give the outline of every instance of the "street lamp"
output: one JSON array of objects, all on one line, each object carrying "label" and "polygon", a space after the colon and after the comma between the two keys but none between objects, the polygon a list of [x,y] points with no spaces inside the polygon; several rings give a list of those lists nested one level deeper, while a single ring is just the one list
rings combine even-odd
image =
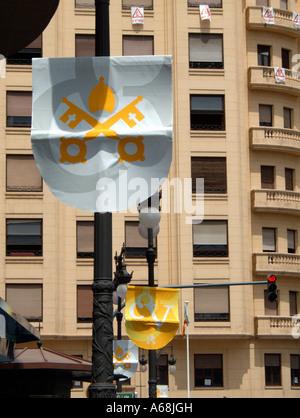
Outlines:
[{"label": "street lamp", "polygon": [[[161,192],[157,192],[154,196],[150,197],[147,201],[142,203],[138,206],[140,226],[140,231],[148,230],[148,247],[146,251],[146,257],[148,265],[148,283],[149,287],[155,287],[154,276],[154,265],[156,257],[156,252],[154,249],[154,228],[156,235],[159,231],[159,224],[161,217],[159,205],[159,201],[161,197]],[[149,357],[149,398],[157,398],[157,380],[156,357],[156,350],[149,350],[148,359]]]},{"label": "street lamp", "polygon": [[[171,355],[169,360],[168,361],[168,366],[169,373],[173,375],[176,371],[176,359],[174,358],[173,351],[173,346],[168,346],[163,348],[156,353],[156,357],[155,360],[156,360],[155,364],[158,365],[158,362],[161,355],[166,348],[171,348]],[[146,372],[147,370],[147,361],[144,355],[144,353],[142,353],[142,357],[139,360],[139,362],[141,366],[140,368],[141,372]]]}]

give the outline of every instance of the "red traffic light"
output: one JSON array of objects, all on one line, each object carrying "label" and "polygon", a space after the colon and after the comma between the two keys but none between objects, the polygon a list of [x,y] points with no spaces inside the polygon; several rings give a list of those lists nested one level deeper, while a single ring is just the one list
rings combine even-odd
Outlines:
[{"label": "red traffic light", "polygon": [[272,275],[268,276],[268,281],[274,283],[272,282],[276,282],[277,278],[275,275]]}]

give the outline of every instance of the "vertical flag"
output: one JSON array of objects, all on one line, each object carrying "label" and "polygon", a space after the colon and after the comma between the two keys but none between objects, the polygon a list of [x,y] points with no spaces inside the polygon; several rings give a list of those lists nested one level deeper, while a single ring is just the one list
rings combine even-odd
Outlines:
[{"label": "vertical flag", "polygon": [[185,337],[186,335],[186,328],[189,324],[188,314],[187,310],[187,306],[185,304],[184,311],[184,323],[182,331],[183,336]]},{"label": "vertical flag", "polygon": [[177,332],[179,324],[178,306],[179,290],[175,289],[159,288],[143,286],[128,286],[125,310],[125,325],[128,336],[138,347],[150,350],[154,350],[159,349],[165,346],[173,339]]}]

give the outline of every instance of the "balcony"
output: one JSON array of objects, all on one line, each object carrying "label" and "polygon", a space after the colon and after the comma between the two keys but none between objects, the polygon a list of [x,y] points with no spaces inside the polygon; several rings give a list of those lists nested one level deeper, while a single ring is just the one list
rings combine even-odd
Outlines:
[{"label": "balcony", "polygon": [[293,328],[295,325],[292,320],[292,317],[270,316],[271,317],[265,316],[259,316],[255,318],[255,333],[257,337],[266,338],[275,338],[273,337],[282,338],[293,338]]},{"label": "balcony", "polygon": [[300,30],[295,28],[293,21],[293,12],[285,10],[279,9],[274,9],[275,20],[275,24],[266,24],[263,17],[263,7],[248,7],[247,12],[247,28],[251,30],[259,30],[270,31],[279,33],[297,38],[300,36]]},{"label": "balcony", "polygon": [[249,89],[255,89],[266,90],[278,92],[283,92],[298,96],[299,96],[300,92],[300,73],[287,69],[285,69],[286,76],[285,82],[280,83],[276,81],[275,74],[275,68],[269,67],[259,66],[257,67],[250,67],[248,71]]},{"label": "balcony", "polygon": [[251,128],[249,136],[250,138],[250,147],[254,150],[268,150],[300,154],[300,132],[295,130],[287,129],[283,129],[268,127],[261,127],[259,128]]},{"label": "balcony", "polygon": [[291,191],[269,190],[254,190],[251,192],[252,208],[253,212],[278,212],[295,215],[300,214],[300,193],[295,192]]},{"label": "balcony", "polygon": [[282,276],[296,276],[300,277],[300,257],[299,255],[284,253],[286,254],[278,253],[257,253],[253,255],[253,270],[256,275],[267,275],[271,271],[275,274]]}]

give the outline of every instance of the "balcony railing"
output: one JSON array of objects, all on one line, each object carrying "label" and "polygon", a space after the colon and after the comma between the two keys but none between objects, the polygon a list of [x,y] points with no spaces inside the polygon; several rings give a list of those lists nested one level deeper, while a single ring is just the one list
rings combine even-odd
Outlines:
[{"label": "balcony railing", "polygon": [[269,150],[276,151],[285,152],[300,153],[300,132],[295,130],[288,129],[284,129],[269,127],[261,127],[257,128],[250,128],[250,147],[253,149]]},{"label": "balcony railing", "polygon": [[283,91],[298,96],[300,93],[300,73],[298,72],[287,69],[285,69],[285,82],[277,82],[275,75],[275,68],[262,66],[256,67],[249,67],[249,87],[252,89],[264,89],[276,91]]},{"label": "balcony railing", "polygon": [[253,269],[256,275],[267,275],[270,271],[281,276],[300,276],[300,255],[291,254],[275,253],[257,253],[253,255]]},{"label": "balcony railing", "polygon": [[295,38],[300,36],[300,30],[295,27],[293,23],[293,12],[281,9],[274,9],[275,24],[266,24],[263,17],[263,7],[248,7],[247,12],[247,28],[254,30],[260,30],[273,31],[295,37]]},{"label": "balcony railing", "polygon": [[291,191],[269,190],[252,190],[252,209],[257,212],[263,212],[267,211],[278,212],[283,212],[289,214],[300,214],[300,193],[295,192]]},{"label": "balcony railing", "polygon": [[289,338],[287,337],[293,338],[292,330],[295,325],[293,322],[292,317],[272,316],[259,316],[255,318],[255,329],[257,337],[276,337],[281,338],[279,337]]}]

